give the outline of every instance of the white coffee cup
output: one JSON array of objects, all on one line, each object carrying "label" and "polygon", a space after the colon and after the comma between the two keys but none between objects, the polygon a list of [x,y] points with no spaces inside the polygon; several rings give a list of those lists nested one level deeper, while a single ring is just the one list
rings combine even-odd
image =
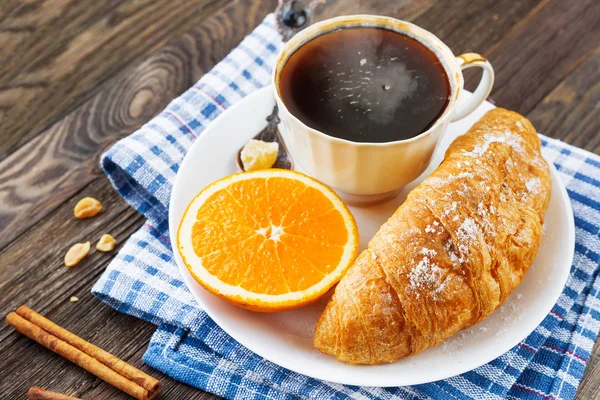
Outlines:
[{"label": "white coffee cup", "polygon": [[[446,130],[449,122],[459,120],[474,111],[488,96],[493,86],[494,72],[490,63],[483,57],[472,52],[456,57],[446,45],[433,34],[413,24],[388,17],[369,15],[353,15],[329,19],[312,25],[301,31],[285,44],[276,61],[272,79],[277,104],[279,108],[282,135],[298,169],[336,189],[350,195],[354,201],[363,202],[375,201],[389,196],[418,177],[427,167],[437,144]],[[279,85],[281,72],[290,56],[305,43],[325,33],[345,27],[379,27],[403,33],[417,40],[434,52],[443,66],[450,82],[450,98],[444,112],[428,130],[410,139],[381,143],[355,142],[331,136],[310,127],[291,114],[282,100]],[[462,70],[478,66],[483,69],[483,75],[474,95],[464,102],[457,103],[464,86]]]}]

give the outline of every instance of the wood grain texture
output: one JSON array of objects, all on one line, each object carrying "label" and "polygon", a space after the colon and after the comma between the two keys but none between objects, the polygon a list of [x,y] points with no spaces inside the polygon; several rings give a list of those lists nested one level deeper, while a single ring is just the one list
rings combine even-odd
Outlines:
[{"label": "wood grain texture", "polygon": [[0,248],[7,244],[33,223],[37,222],[101,173],[98,163],[99,156],[118,139],[131,133],[159,112],[175,97],[191,86],[216,63],[220,60],[253,29],[276,4],[274,0],[254,1],[240,0],[223,9],[211,18],[147,58],[144,62],[116,76],[92,97],[47,130],[34,138],[0,163],[0,202],[4,205],[0,210]]},{"label": "wood grain texture", "polygon": [[[75,220],[71,214],[76,198],[64,203],[35,228],[27,232],[19,241],[0,252],[0,265],[12,267],[0,269],[0,293],[4,294],[0,306],[0,315],[4,316],[24,303],[83,338],[115,355],[158,379],[165,385],[160,398],[179,398],[203,399],[209,396],[187,386],[177,383],[145,365],[141,359],[151,335],[156,327],[133,317],[120,314],[96,299],[90,292],[91,287],[126,239],[142,225],[144,218],[128,206],[112,188],[107,178],[100,176],[85,188],[85,192],[101,201],[104,206],[103,212],[91,220]],[[34,385],[85,399],[128,399],[128,396],[13,330],[3,322],[0,326],[0,390],[2,399],[21,399],[29,387]],[[69,269],[62,264],[62,257],[72,241],[89,240],[93,243],[104,233],[111,233],[119,241],[116,249],[110,253],[91,252],[77,267]],[[79,296],[80,302],[69,303],[70,296]]]},{"label": "wood grain texture", "polygon": [[[175,381],[144,365],[141,359],[155,326],[138,319],[118,313],[91,296],[90,289],[114,254],[93,253],[71,271],[62,266],[62,256],[71,243],[83,240],[95,241],[106,232],[116,236],[119,248],[144,220],[116,194],[98,167],[98,156],[115,141],[142,125],[222,58],[275,7],[276,0],[236,0],[228,3],[209,0],[173,1],[180,12],[161,16],[166,1],[102,0],[74,6],[75,0],[8,0],[0,3],[0,55],[23,52],[23,56],[4,58],[0,66],[0,134],[1,139],[0,164],[0,316],[24,303],[88,340],[163,381],[164,387],[160,399],[201,399],[214,397]],[[316,19],[351,13],[375,13],[410,20],[437,34],[457,54],[470,50],[489,56],[497,71],[497,85],[492,95],[500,105],[526,113],[541,132],[598,152],[600,140],[599,95],[599,7],[593,0],[572,2],[528,0],[507,3],[488,0],[329,0]],[[21,399],[31,385],[87,399],[126,399],[127,396],[0,323],[0,398]],[[600,397],[600,348],[591,358],[577,398],[581,400]],[[88,195],[96,197],[104,203],[104,211],[94,219],[79,221],[72,218],[72,209],[78,198]],[[31,104],[32,93],[47,96],[30,110],[22,103]],[[73,64],[73,80],[60,69]],[[81,299],[77,304],[67,301],[73,294]],[[9,87],[13,76],[19,88]],[[36,44],[35,35],[47,35]],[[83,49],[80,57],[71,49]],[[99,35],[110,35],[95,43]]]},{"label": "wood grain texture", "polygon": [[599,132],[600,110],[600,46],[564,80],[549,93],[528,115],[536,128],[541,132],[549,136],[560,139],[600,155],[600,136]]},{"label": "wood grain texture", "polygon": [[576,395],[575,400],[579,400],[600,399],[600,341],[597,339],[590,358],[585,369],[583,381],[582,379]]},{"label": "wood grain texture", "polygon": [[496,102],[525,115],[557,85],[562,81],[600,45],[600,2],[595,0],[566,1],[558,0],[548,0],[541,3],[505,37],[485,54],[493,64],[496,72],[495,88],[492,95]]},{"label": "wood grain texture", "polygon": [[27,142],[50,124],[60,119],[67,111],[102,87],[104,81],[128,65],[136,62],[139,57],[160,47],[169,39],[177,36],[204,20],[224,3],[218,0],[98,0],[94,1],[64,0],[49,0],[23,3],[4,15],[0,23],[0,88],[0,117],[3,129],[3,139],[0,145],[0,160]]}]

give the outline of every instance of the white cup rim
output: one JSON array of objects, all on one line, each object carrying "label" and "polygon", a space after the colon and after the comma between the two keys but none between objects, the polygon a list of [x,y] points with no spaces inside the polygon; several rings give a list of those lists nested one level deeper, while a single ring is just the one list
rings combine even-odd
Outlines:
[{"label": "white cup rim", "polygon": [[[463,76],[455,56],[446,44],[432,33],[412,23],[390,17],[366,14],[359,14],[331,18],[318,22],[304,29],[298,33],[287,42],[277,56],[271,79],[273,84],[274,93],[281,108],[292,118],[304,128],[328,140],[335,142],[348,144],[360,147],[383,147],[414,142],[428,136],[450,117],[464,86]],[[450,84],[450,99],[443,112],[427,130],[411,138],[385,142],[357,142],[328,135],[307,125],[288,110],[279,93],[278,80],[282,69],[291,55],[304,44],[322,34],[345,27],[359,27],[378,27],[395,31],[409,36],[418,41],[432,51],[443,65]]]}]

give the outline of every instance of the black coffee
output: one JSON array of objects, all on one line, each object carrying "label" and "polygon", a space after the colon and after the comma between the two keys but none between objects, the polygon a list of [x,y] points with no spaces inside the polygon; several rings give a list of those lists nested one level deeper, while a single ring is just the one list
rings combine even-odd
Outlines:
[{"label": "black coffee", "polygon": [[303,45],[288,60],[281,73],[280,88],[282,99],[289,111],[307,125],[329,135],[357,142],[387,142],[411,138],[427,130],[443,112],[449,101],[450,87],[447,75],[439,60],[431,50],[413,38],[387,29],[363,27],[342,29],[321,35]]}]

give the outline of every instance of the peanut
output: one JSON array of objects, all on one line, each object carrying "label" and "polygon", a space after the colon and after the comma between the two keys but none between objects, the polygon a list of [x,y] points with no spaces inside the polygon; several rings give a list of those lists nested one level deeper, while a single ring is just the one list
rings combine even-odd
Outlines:
[{"label": "peanut", "polygon": [[67,252],[64,259],[65,266],[72,267],[78,264],[89,252],[91,246],[89,241],[84,243],[77,243],[70,248]]},{"label": "peanut", "polygon": [[98,214],[102,209],[102,204],[97,200],[91,197],[85,197],[78,201],[74,209],[74,214],[75,218],[80,219],[90,218]]},{"label": "peanut", "polygon": [[108,252],[113,250],[115,246],[116,242],[116,241],[112,236],[108,234],[104,234],[100,239],[97,244],[96,247],[97,250],[103,252]]},{"label": "peanut", "polygon": [[72,303],[78,302],[79,300],[79,298],[75,296],[71,296],[69,300]]}]

